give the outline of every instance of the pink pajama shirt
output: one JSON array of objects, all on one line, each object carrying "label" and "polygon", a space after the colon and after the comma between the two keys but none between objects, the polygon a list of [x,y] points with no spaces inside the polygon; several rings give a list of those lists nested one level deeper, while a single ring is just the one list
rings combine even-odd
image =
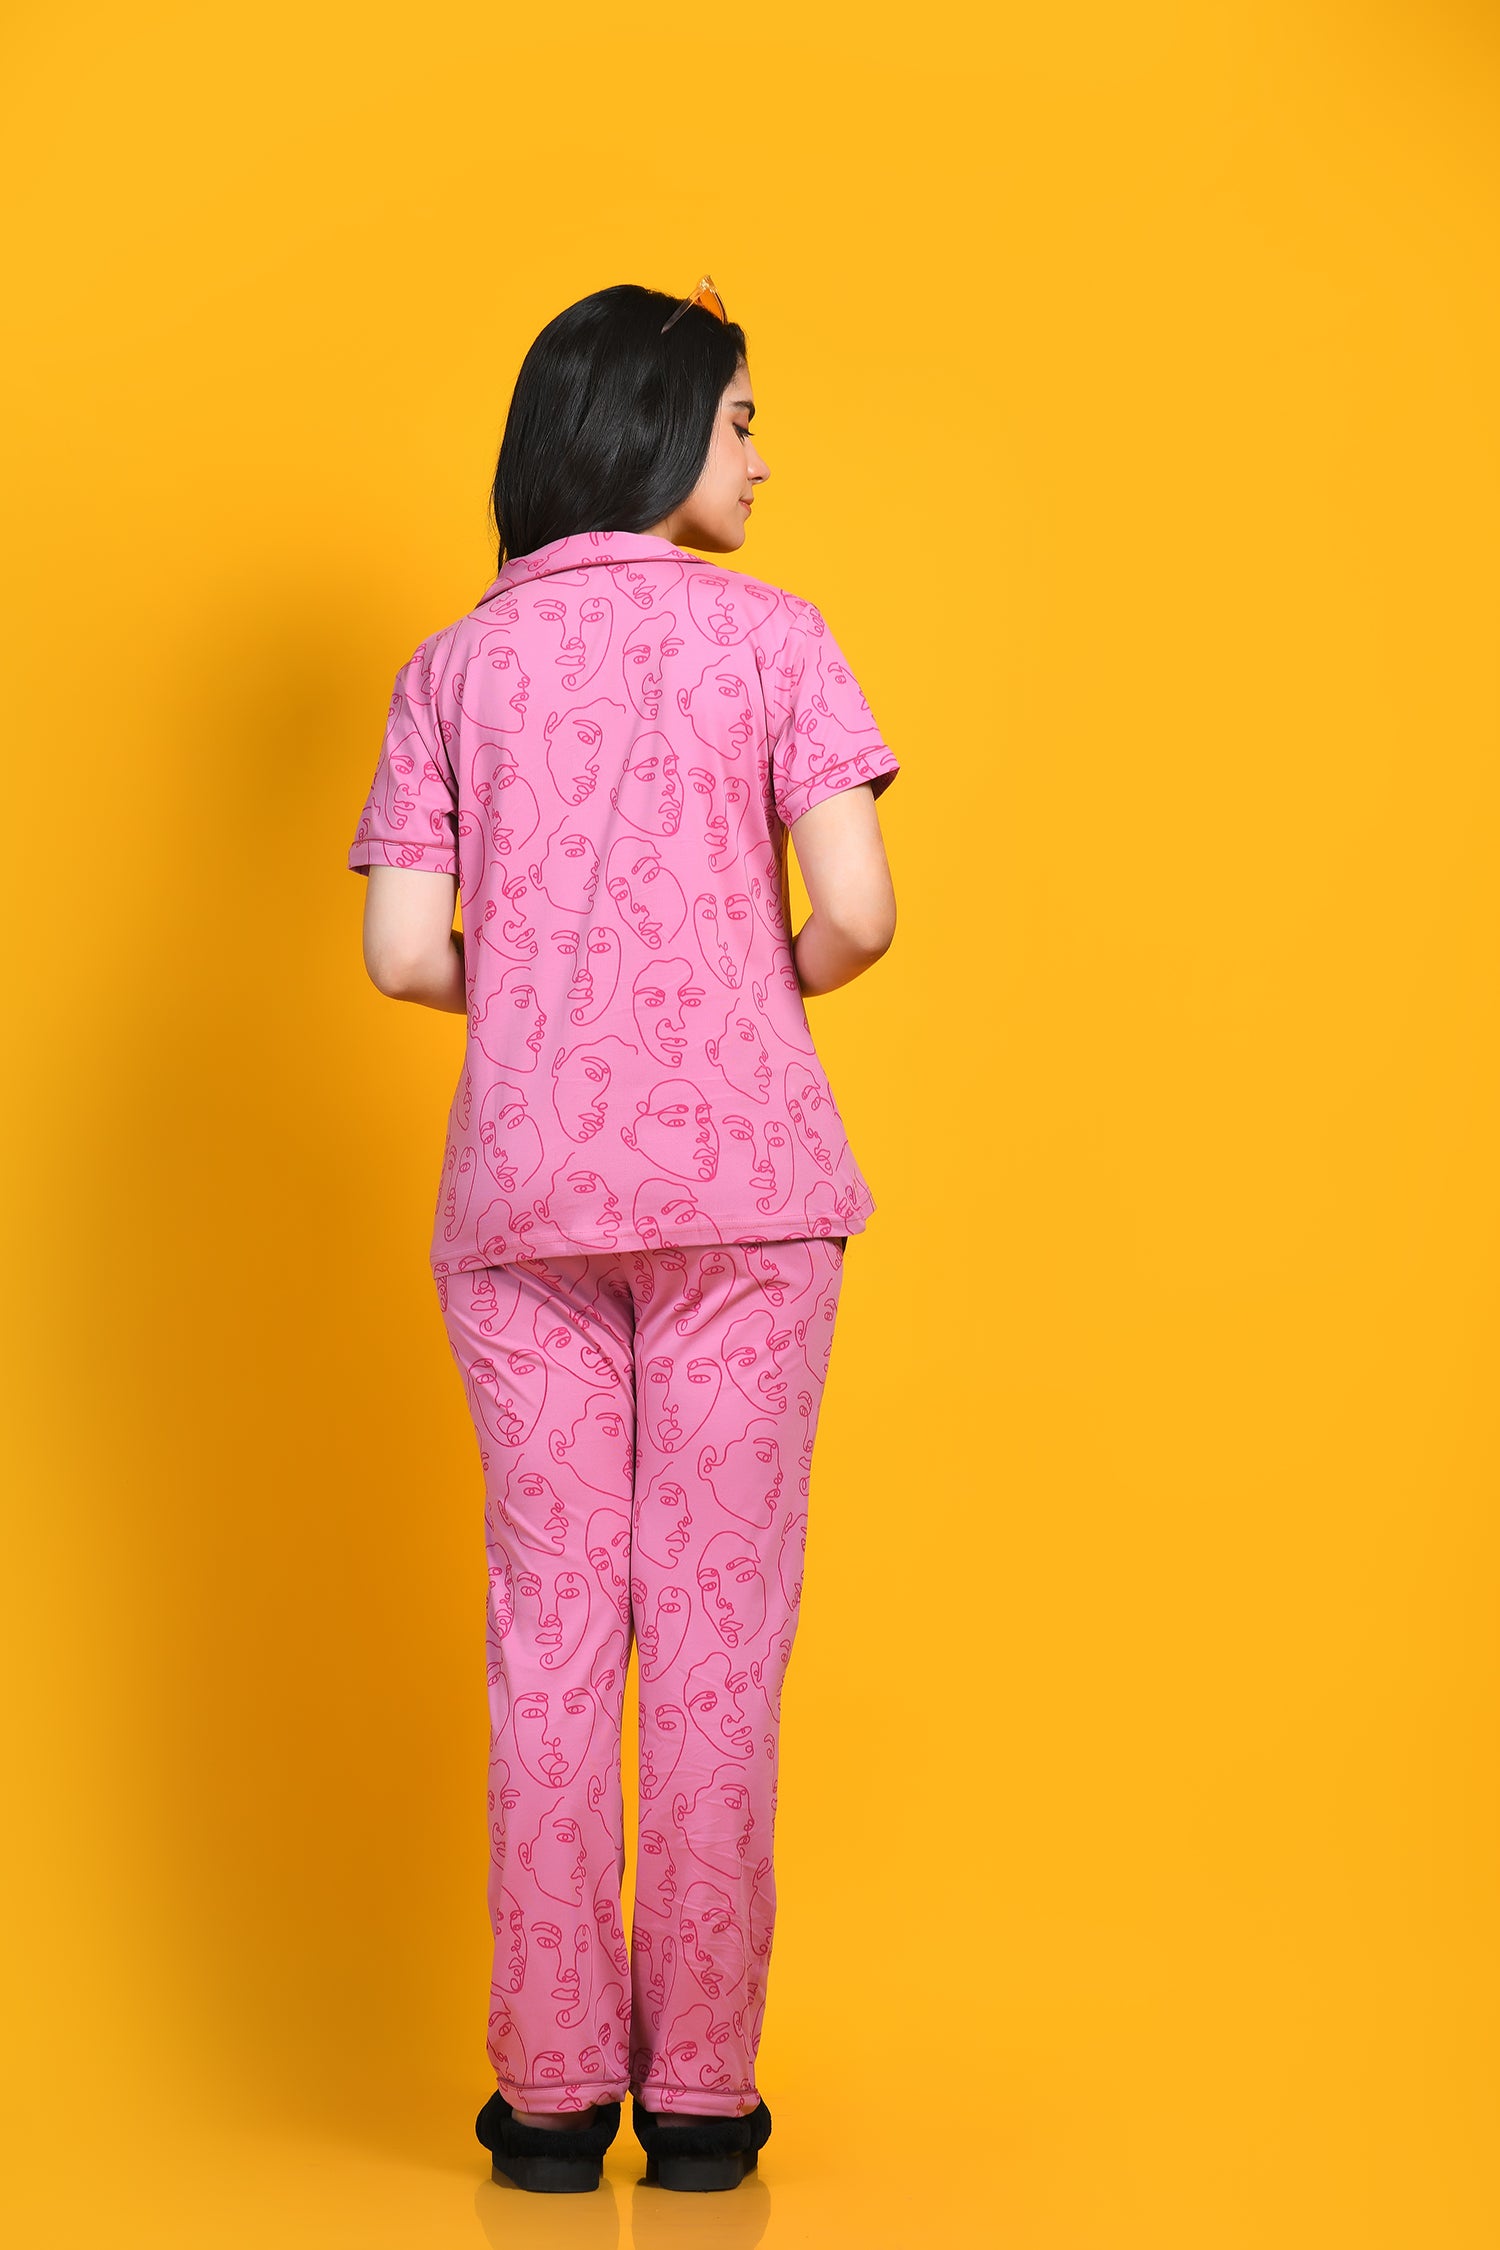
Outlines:
[{"label": "pink pajama shirt", "polygon": [[[776,1903],[773,1856],[782,1685],[798,1624],[813,1447],[842,1279],[843,1240],[839,1239],[533,1258],[450,1277],[440,1285],[450,1345],[464,1382],[484,1467],[491,1737],[489,1906],[494,1939],[488,2051],[501,2092],[523,2110],[568,2110],[638,2092],[646,2108],[737,2116],[752,2109]],[[632,1633],[639,1656],[639,1846],[629,1955],[622,1926],[621,1708]]]},{"label": "pink pajama shirt", "polygon": [[[601,531],[569,536],[507,562],[470,612],[422,642],[396,675],[381,751],[347,863],[454,877],[463,933],[467,1020],[433,1209],[430,1260],[478,1439],[485,1484],[491,1739],[489,1896],[495,1945],[487,2050],[501,2091],[523,2109],[568,2110],[636,2090],[649,2108],[737,2114],[751,2110],[775,1908],[772,1850],[782,1680],[797,1625],[811,1458],[847,1242],[876,1209],[813,1040],[793,958],[783,874],[788,833],[820,801],[860,784],[880,796],[899,771],[845,655],[814,603],[647,534]],[[631,1646],[638,1650],[641,1717],[640,1847],[631,1948],[622,1930],[621,1710]]]},{"label": "pink pajama shirt", "polygon": [[449,1114],[429,1255],[437,1275],[526,1254],[861,1232],[875,1207],[814,1044],[792,958],[778,868],[787,830],[825,797],[864,783],[879,797],[899,770],[842,650],[815,604],[643,533],[575,534],[508,562],[472,612],[422,643],[396,676],[383,749],[349,854],[350,867],[393,866],[457,876],[465,942],[468,1035]]}]

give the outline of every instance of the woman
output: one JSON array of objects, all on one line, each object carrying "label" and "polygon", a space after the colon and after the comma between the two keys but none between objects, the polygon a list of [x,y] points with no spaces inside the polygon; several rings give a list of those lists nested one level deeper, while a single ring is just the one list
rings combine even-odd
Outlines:
[{"label": "woman", "polygon": [[[892,943],[896,909],[874,801],[899,770],[826,623],[812,603],[701,557],[739,549],[768,470],[755,442],[745,339],[707,282],[685,303],[636,285],[605,288],[562,311],[527,352],[509,409],[493,491],[500,571],[469,614],[423,641],[397,677],[384,744],[348,863],[365,875],[364,960],[383,994],[468,1017],[431,1243],[431,1264],[479,1443],[486,1484],[493,1971],[487,2048],[498,2086],[477,2124],[498,2173],[543,2192],[595,2187],[628,2088],[651,2180],[689,2190],[737,2185],[771,2129],[755,2076],[775,1907],[772,1849],[782,1682],[798,1620],[810,1461],[849,1237],[875,1208],[813,1045],[803,1002],[868,970]],[[639,1855],[630,1953],[622,1926],[621,1711],[632,1635],[640,1661]],[[791,938],[785,840],[792,833],[813,911]]]}]

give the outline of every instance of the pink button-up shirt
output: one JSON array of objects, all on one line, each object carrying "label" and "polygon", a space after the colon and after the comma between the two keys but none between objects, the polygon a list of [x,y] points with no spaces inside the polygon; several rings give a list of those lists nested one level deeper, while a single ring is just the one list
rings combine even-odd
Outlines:
[{"label": "pink button-up shirt", "polygon": [[466,1052],[451,1108],[430,1256],[435,1275],[524,1256],[860,1233],[875,1205],[818,1059],[794,968],[777,871],[780,832],[827,795],[866,781],[880,795],[899,769],[839,648],[815,605],[646,534],[599,532],[570,535],[508,562],[471,613],[424,641],[398,674],[381,754],[347,863],[435,870],[459,876],[468,1005]]}]

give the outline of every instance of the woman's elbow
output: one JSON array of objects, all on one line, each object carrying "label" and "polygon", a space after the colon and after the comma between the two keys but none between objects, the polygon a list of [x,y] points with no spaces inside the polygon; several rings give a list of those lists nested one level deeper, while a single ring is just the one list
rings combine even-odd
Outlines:
[{"label": "woman's elbow", "polygon": [[896,913],[892,905],[888,910],[874,910],[838,920],[838,933],[843,942],[872,964],[890,950],[896,931]]},{"label": "woman's elbow", "polygon": [[397,1000],[405,998],[423,982],[422,963],[409,950],[395,946],[367,943],[364,950],[365,967],[372,983],[385,996]]}]

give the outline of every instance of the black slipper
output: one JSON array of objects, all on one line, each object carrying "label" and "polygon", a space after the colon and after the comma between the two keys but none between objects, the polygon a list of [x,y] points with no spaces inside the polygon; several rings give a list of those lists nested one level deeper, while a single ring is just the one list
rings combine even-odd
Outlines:
[{"label": "black slipper", "polygon": [[518,2188],[541,2193],[578,2193],[597,2189],[601,2185],[603,2156],[619,2131],[621,2102],[596,2105],[586,2125],[551,2130],[531,2126],[517,2119],[510,2104],[497,2089],[476,2118],[476,2137],[492,2154],[492,2179],[509,2178]]},{"label": "black slipper", "polygon": [[708,2192],[732,2189],[757,2167],[758,2152],[771,2134],[771,2114],[763,2098],[754,2111],[742,2116],[694,2116],[688,2121],[665,2126],[632,2095],[632,2127],[647,2157],[646,2182],[673,2191]]}]

